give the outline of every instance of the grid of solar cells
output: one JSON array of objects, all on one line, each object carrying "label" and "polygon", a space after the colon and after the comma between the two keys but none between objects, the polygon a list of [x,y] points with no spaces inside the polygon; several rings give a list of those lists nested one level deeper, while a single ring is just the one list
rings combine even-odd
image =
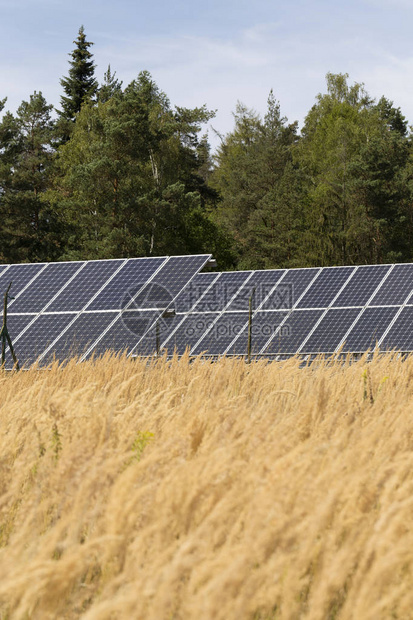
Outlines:
[{"label": "grid of solar cells", "polygon": [[[30,322],[34,320],[34,315],[8,315],[7,326],[9,334],[13,343],[14,343],[18,335],[28,326]],[[13,361],[10,353],[7,348],[6,353],[6,368],[11,369],[13,366]],[[20,355],[19,360],[21,364]]]},{"label": "grid of solar cells", "polygon": [[[183,354],[187,348],[193,353],[195,346],[204,333],[211,328],[218,317],[220,313],[202,313],[191,313],[186,316],[185,319],[173,333],[171,337],[164,343],[163,347],[171,354],[175,352],[179,355]],[[204,350],[201,345],[200,350]]]},{"label": "grid of solar cells", "polygon": [[373,306],[396,305],[402,305],[413,290],[413,264],[396,264],[386,280],[380,288],[369,305]]},{"label": "grid of solar cells", "polygon": [[378,265],[374,266],[362,266],[358,267],[353,276],[333,304],[333,307],[360,306],[364,306],[368,301],[382,281],[390,269],[390,265]]},{"label": "grid of solar cells", "polygon": [[323,313],[323,310],[293,310],[289,315],[279,331],[274,330],[274,334],[268,342],[264,343],[261,352],[264,354],[295,354],[298,348],[313,328]]},{"label": "grid of solar cells", "polygon": [[352,324],[360,312],[358,308],[348,308],[344,309],[329,309],[308,339],[298,351],[302,353],[333,353],[336,349]]},{"label": "grid of solar cells", "polygon": [[[283,320],[288,316],[288,312],[284,311],[267,311],[263,312],[259,311],[254,315],[251,327],[251,352],[255,355],[259,354],[261,350],[278,327]],[[244,322],[245,329],[239,335],[234,342],[232,342],[227,350],[227,354],[244,355],[247,353],[248,341],[248,315],[247,318],[247,323]]]},{"label": "grid of solar cells", "polygon": [[[9,302],[8,326],[21,364],[27,366],[41,354],[46,362],[54,355],[62,360],[74,354],[100,354],[108,349],[133,351],[139,354],[153,354],[156,347],[156,321],[160,324],[160,338],[170,352],[175,346],[181,354],[189,344],[194,354],[205,351],[212,355],[230,353],[245,355],[248,337],[248,303],[251,291],[255,286],[252,343],[252,354],[288,356],[298,351],[303,354],[332,353],[344,339],[343,351],[359,353],[374,347],[378,340],[382,349],[413,350],[413,305],[400,308],[405,302],[413,304],[413,264],[303,269],[195,274],[209,260],[209,255],[196,256],[81,262],[0,266],[0,291],[13,282],[11,294],[17,298]],[[177,317],[160,318],[164,308],[169,306],[175,309]],[[392,327],[385,333],[397,312],[401,312]],[[378,289],[367,309],[360,311]],[[290,310],[298,300],[297,309]]]},{"label": "grid of solar cells", "polygon": [[197,324],[199,338],[205,332],[205,337],[195,346],[192,352],[195,354],[205,351],[210,355],[218,355],[223,354],[231,343],[239,334],[244,328],[248,320],[248,313],[244,312],[225,312],[214,322],[213,320],[214,316],[207,313],[199,316]]},{"label": "grid of solar cells", "polygon": [[[200,273],[196,275],[174,300],[173,304],[176,313],[185,313],[190,311],[196,304],[200,298],[205,292],[210,285],[215,281],[220,274],[211,272],[209,273]],[[183,317],[179,317],[181,321]]]},{"label": "grid of solar cells", "polygon": [[[253,308],[258,308],[269,295],[285,273],[285,270],[267,270],[265,271],[257,271],[253,272],[246,285],[239,290],[233,299],[225,310],[226,312],[231,311],[249,311],[249,299],[253,293]],[[280,294],[277,301],[285,302],[285,298],[289,301],[289,289]]]},{"label": "grid of solar cells", "polygon": [[118,312],[100,312],[86,313],[87,312],[77,315],[70,315],[72,321],[75,317],[73,324],[68,323],[65,325],[66,329],[61,333],[51,348],[44,357],[44,362],[47,363],[54,357],[61,361],[69,357],[79,357],[83,355],[98,338],[114,319],[118,316]]},{"label": "grid of solar cells", "polygon": [[[1,297],[3,298],[4,295],[10,282],[12,282],[12,286],[10,290],[10,295],[13,297],[17,297],[28,284],[34,278],[45,268],[45,264],[39,264],[32,264],[12,265],[6,270],[4,270],[0,276],[0,285]],[[8,305],[10,307],[16,303],[17,299],[15,300],[11,300]],[[1,304],[1,313],[3,308]]]},{"label": "grid of solar cells", "polygon": [[104,287],[88,307],[88,310],[120,310],[130,301],[130,297],[137,294],[141,289],[166,260],[164,256],[155,258],[143,258],[129,259],[114,278]]},{"label": "grid of solar cells", "polygon": [[124,259],[119,259],[115,260],[89,261],[84,267],[73,279],[48,307],[47,310],[51,312],[62,311],[81,311],[93,297],[105,284],[108,280],[124,263]]},{"label": "grid of solar cells", "polygon": [[297,305],[298,308],[325,308],[329,306],[355,269],[354,267],[325,267],[315,281]]},{"label": "grid of solar cells", "polygon": [[20,364],[27,367],[31,365],[59,335],[63,330],[76,315],[74,314],[44,314],[38,316],[32,324],[13,341],[13,345]]},{"label": "grid of solar cells", "polygon": [[[122,304],[127,305],[130,299],[127,292],[138,283],[139,289],[144,288],[153,276],[161,274],[159,289],[163,291],[162,307],[171,297],[165,295],[168,286],[172,293],[180,292],[197,271],[205,265],[210,255],[180,257],[120,260],[18,265],[0,267],[0,287],[2,272],[5,277],[4,288],[13,280],[12,295],[18,295],[17,299],[9,302],[8,325],[21,364],[27,366],[40,356],[43,362],[54,356],[61,360],[71,355],[83,353],[89,345],[100,342],[95,352],[100,353],[109,347],[117,351],[131,349],[140,338],[144,330],[159,316],[159,312],[121,312]],[[168,263],[172,264],[161,273],[160,267]],[[96,307],[103,307],[107,312],[96,311]],[[110,312],[111,306],[118,312]],[[164,287],[161,282],[168,283]]]},{"label": "grid of solar cells", "polygon": [[408,352],[413,351],[413,306],[406,306],[401,311],[393,325],[380,343],[380,349],[389,351],[394,349]]},{"label": "grid of solar cells", "polygon": [[262,306],[262,310],[272,310],[284,308],[292,308],[297,302],[301,296],[320,271],[318,268],[312,268],[308,269],[297,269],[289,270],[280,283],[268,297]]},{"label": "grid of solar cells", "polygon": [[[93,346],[86,357],[103,355],[106,351],[111,350],[115,352],[133,352],[139,355],[141,351],[137,344],[154,323],[157,317],[159,316],[157,311],[133,311],[125,311]],[[152,354],[156,351],[152,350],[151,352],[143,351],[142,354]]]},{"label": "grid of solar cells", "polygon": [[169,292],[171,299],[175,298],[195,275],[199,271],[203,268],[210,255],[200,255],[196,256],[190,256],[170,257],[169,259],[155,275],[152,282],[164,288]]},{"label": "grid of solar cells", "polygon": [[241,287],[251,275],[252,271],[246,271],[242,272],[227,272],[221,273],[218,279],[205,293],[196,305],[196,312],[218,312],[222,311],[236,294],[238,294]]},{"label": "grid of solar cells", "polygon": [[50,263],[36,278],[29,286],[27,286],[9,309],[14,313],[23,312],[40,312],[65,285],[71,277],[83,267],[84,263],[74,262],[70,263]]},{"label": "grid of solar cells", "polygon": [[[195,317],[197,317],[197,309],[200,305],[204,296],[207,295],[209,290],[221,275],[220,273],[199,273],[193,279],[183,290],[173,303],[177,313],[175,317],[166,317],[161,325],[162,329],[160,334],[161,338],[161,350],[175,350],[175,345],[179,347],[179,340],[185,332],[185,328],[175,336],[178,329],[186,320],[191,321],[187,314],[195,313]],[[145,342],[140,342],[140,349],[149,350],[151,346],[156,348],[156,332],[154,328],[151,333],[147,334],[144,338]],[[195,330],[191,328],[189,333],[193,338]],[[187,344],[193,346],[196,342],[196,340]],[[183,352],[186,346],[184,342]]]},{"label": "grid of solar cells", "polygon": [[364,352],[370,349],[374,349],[383,335],[398,310],[398,307],[367,307],[364,311],[346,338],[345,343],[342,348],[342,352]]},{"label": "grid of solar cells", "polygon": [[[197,256],[171,257],[167,263],[156,273],[149,285],[156,290],[163,290],[164,292],[160,293],[160,297],[164,298],[166,293],[170,298],[170,302],[166,305],[158,299],[159,294],[156,294],[155,301],[155,307],[159,309],[154,315],[151,323],[138,341],[135,348],[131,350],[131,353],[140,353],[141,349],[140,342],[160,318],[166,308],[173,308],[173,302],[176,298],[195,276],[205,265],[211,255],[199,255]],[[147,348],[147,343],[142,342],[142,346],[146,354]],[[145,294],[145,288],[142,293]]]}]

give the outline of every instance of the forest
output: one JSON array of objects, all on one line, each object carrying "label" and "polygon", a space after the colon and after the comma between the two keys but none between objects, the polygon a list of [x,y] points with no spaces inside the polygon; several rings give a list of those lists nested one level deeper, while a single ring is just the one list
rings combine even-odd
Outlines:
[{"label": "forest", "polygon": [[22,102],[14,114],[7,110],[7,92],[0,103],[0,262],[11,263],[149,256],[212,252],[221,269],[251,269],[405,262],[413,261],[413,147],[411,130],[405,117],[384,95],[378,101],[370,96],[361,83],[351,83],[348,74],[326,74],[326,92],[318,94],[301,127],[284,117],[274,91],[270,91],[264,118],[241,103],[235,107],[233,131],[221,136],[217,150],[213,153],[205,130],[215,113],[204,105],[193,109],[174,106],[145,69],[125,87],[109,65],[100,85],[95,76],[96,66],[84,28],[80,28],[70,56],[68,75],[60,80],[62,91],[59,111],[50,106],[39,89]]}]

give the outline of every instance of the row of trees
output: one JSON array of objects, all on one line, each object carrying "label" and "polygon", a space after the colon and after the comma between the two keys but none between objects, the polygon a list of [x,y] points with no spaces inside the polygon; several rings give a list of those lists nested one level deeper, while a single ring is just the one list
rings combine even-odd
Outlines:
[{"label": "row of trees", "polygon": [[[238,103],[233,131],[221,138],[221,144],[213,158],[202,127],[215,115],[204,106],[193,109],[174,107],[145,70],[125,88],[108,67],[103,84],[99,85],[94,76],[95,67],[87,38],[81,27],[71,57],[69,75],[60,81],[64,92],[57,117],[40,92],[36,92],[13,113],[5,112],[0,123],[0,260],[4,262],[38,261],[213,252],[222,268],[258,268],[407,261],[413,260],[413,175],[412,142],[405,117],[384,96],[376,103],[359,84],[349,85],[347,75],[327,75],[327,92],[318,96],[299,134],[297,123],[290,123],[281,115],[280,107],[271,91],[264,119]],[[1,100],[0,112],[7,101]]]}]

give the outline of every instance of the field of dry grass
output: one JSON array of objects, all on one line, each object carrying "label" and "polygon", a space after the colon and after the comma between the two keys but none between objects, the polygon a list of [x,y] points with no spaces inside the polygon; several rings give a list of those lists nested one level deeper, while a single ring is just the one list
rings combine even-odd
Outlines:
[{"label": "field of dry grass", "polygon": [[226,360],[216,363],[182,360],[146,362],[107,357],[102,360],[43,371],[0,374],[0,619],[133,619],[164,620],[377,619],[413,618],[413,359],[403,362],[388,358],[342,366],[331,364],[300,368],[297,360],[271,364]]}]

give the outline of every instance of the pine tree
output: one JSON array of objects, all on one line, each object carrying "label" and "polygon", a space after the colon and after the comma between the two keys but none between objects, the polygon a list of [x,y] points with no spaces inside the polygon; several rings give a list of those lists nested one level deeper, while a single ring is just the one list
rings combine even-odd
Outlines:
[{"label": "pine tree", "polygon": [[35,91],[28,101],[23,101],[19,107],[15,116],[7,112],[0,123],[0,216],[2,223],[0,234],[0,259],[9,262],[52,260],[58,256],[61,232],[55,215],[51,210],[44,194],[49,187],[54,145],[54,122],[51,117],[52,106],[48,105],[42,94]]},{"label": "pine tree", "polygon": [[122,81],[119,81],[116,77],[116,72],[112,73],[110,63],[107,70],[104,75],[104,80],[98,91],[97,96],[97,100],[101,103],[105,103],[112,97],[116,94],[120,94],[122,91]]},{"label": "pine tree", "polygon": [[70,66],[68,77],[64,77],[60,81],[65,93],[61,98],[61,103],[62,111],[59,112],[60,117],[68,121],[74,121],[81,108],[82,104],[95,98],[98,88],[98,83],[94,76],[95,65],[93,61],[93,56],[89,50],[93,43],[87,41],[83,26],[81,26],[77,38],[74,42],[76,47],[71,54],[72,60],[69,62]]}]

